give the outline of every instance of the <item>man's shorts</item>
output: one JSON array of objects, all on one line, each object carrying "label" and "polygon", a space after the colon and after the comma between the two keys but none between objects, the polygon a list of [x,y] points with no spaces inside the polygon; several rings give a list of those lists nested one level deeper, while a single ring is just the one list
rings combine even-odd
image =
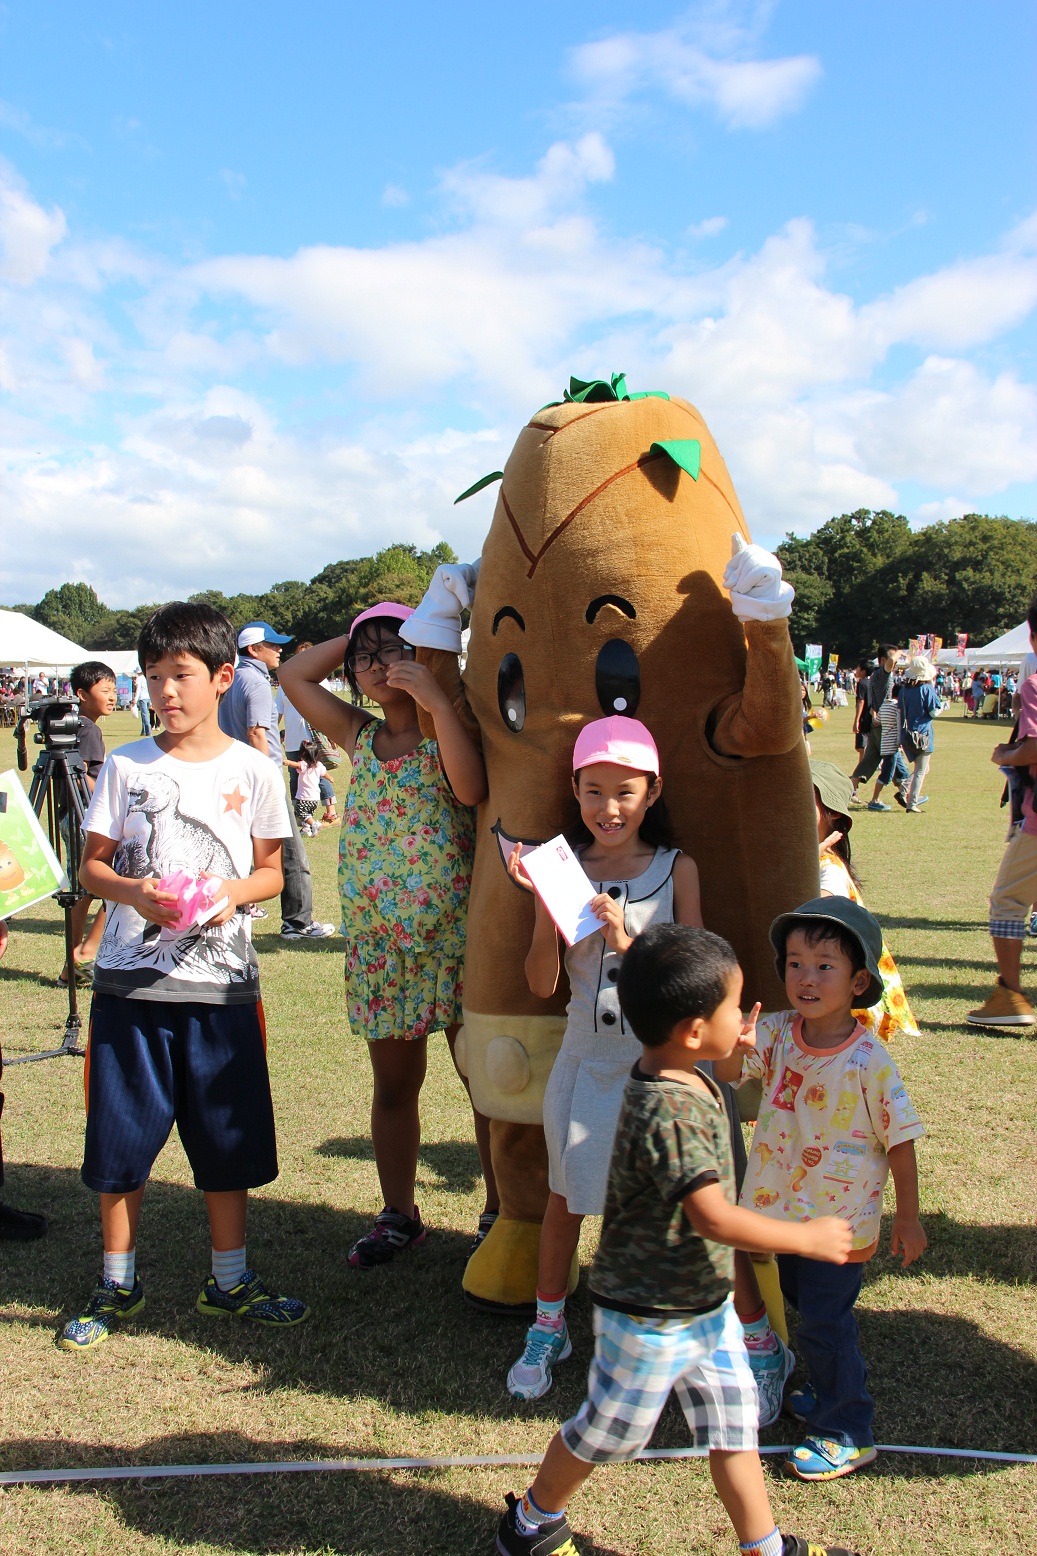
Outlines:
[{"label": "man's shorts", "polygon": [[757,1448],[758,1396],[732,1297],[717,1309],[699,1317],[641,1318],[596,1306],[594,1311],[595,1351],[588,1382],[588,1396],[577,1415],[560,1428],[563,1443],[576,1458],[588,1463],[620,1461],[636,1457],[648,1443],[672,1388],[676,1390],[696,1447],[734,1451]]},{"label": "man's shorts", "polygon": [[1013,835],[1004,853],[990,897],[989,908],[989,927],[991,935],[1000,938],[1025,938],[1032,907],[1037,903],[1037,836],[1020,828]]},{"label": "man's shorts", "polygon": [[101,992],[93,994],[86,1062],[87,1123],[82,1179],[97,1192],[128,1193],[144,1184],[175,1123],[192,1168],[196,1187],[207,1192],[239,1191],[271,1182],[278,1174],[274,1122],[266,1058],[262,1005],[254,1003],[227,1005],[126,999]]}]

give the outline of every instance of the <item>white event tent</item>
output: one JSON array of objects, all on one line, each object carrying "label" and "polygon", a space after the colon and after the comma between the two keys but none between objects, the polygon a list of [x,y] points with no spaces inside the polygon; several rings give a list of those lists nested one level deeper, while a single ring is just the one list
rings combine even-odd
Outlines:
[{"label": "white event tent", "polygon": [[91,656],[86,651],[65,637],[20,612],[0,610],[0,667],[45,668],[56,673]]},{"label": "white event tent", "polygon": [[959,666],[963,668],[967,664],[973,668],[1019,668],[1023,658],[1030,650],[1030,637],[1028,623],[1024,622],[985,645],[973,646],[967,649],[964,660],[959,657],[955,649],[944,649],[937,655],[937,663],[946,666]]}]

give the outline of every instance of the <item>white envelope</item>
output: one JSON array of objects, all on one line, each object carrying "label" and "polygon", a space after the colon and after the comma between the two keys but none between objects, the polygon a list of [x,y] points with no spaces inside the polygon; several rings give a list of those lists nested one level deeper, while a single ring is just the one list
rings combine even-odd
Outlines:
[{"label": "white envelope", "polygon": [[591,899],[597,894],[577,857],[563,836],[559,835],[522,856],[522,863],[538,895],[569,946],[602,929],[602,923],[590,909]]}]

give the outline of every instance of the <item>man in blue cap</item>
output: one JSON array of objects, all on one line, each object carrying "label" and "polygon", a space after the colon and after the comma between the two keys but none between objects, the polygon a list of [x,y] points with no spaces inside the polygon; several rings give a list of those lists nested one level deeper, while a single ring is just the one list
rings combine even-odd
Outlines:
[{"label": "man in blue cap", "polygon": [[[251,622],[242,627],[237,638],[239,655],[234,681],[219,705],[219,724],[226,734],[268,755],[280,767],[284,765],[270,674],[279,664],[283,646],[292,640],[290,635],[282,635],[266,622]],[[333,934],[333,926],[312,920],[312,882],[309,862],[293,810],[289,807],[293,835],[283,843],[284,886],[281,897],[282,924],[281,937],[286,940],[321,939]]]}]

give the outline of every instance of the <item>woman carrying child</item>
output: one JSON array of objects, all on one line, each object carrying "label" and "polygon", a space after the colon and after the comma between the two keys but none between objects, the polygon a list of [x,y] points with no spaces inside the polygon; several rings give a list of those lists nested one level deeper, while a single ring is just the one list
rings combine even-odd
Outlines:
[{"label": "woman carrying child", "polygon": [[[310,723],[338,742],[353,765],[340,836],[339,881],[346,941],[346,984],[350,1026],[367,1039],[374,1080],[371,1120],[372,1141],[384,1205],[371,1230],[351,1247],[348,1262],[362,1271],[390,1262],[399,1251],[422,1243],[427,1233],[414,1198],[420,1131],[418,1099],[426,1071],[428,1034],[443,1029],[452,1053],[461,1017],[461,974],[474,842],[472,811],[487,793],[484,763],[443,691],[398,633],[412,608],[386,601],[359,614],[347,634],[300,652],[281,668],[280,679],[291,701]],[[475,1113],[476,1137],[488,1193],[479,1231],[484,1237],[496,1215],[496,1196],[490,1163],[488,1119]],[[344,660],[349,686],[359,705],[343,701],[320,683]],[[433,718],[437,738],[424,740],[418,722],[419,705]],[[376,703],[383,717],[371,718],[360,699]]]},{"label": "woman carrying child", "polygon": [[[616,987],[622,957],[634,938],[651,924],[674,922],[701,927],[698,871],[693,861],[670,846],[669,824],[662,802],[658,751],[649,730],[637,720],[615,716],[588,724],[577,738],[573,760],[575,794],[581,819],[569,837],[596,892],[591,904],[603,928],[565,951],[564,962],[571,990],[564,1040],[549,1077],[543,1109],[549,1164],[550,1195],[540,1241],[536,1320],[527,1333],[524,1352],[509,1371],[507,1385],[513,1398],[538,1399],[550,1390],[552,1365],[572,1354],[564,1314],[569,1275],[584,1216],[603,1214],[610,1158],[626,1080],[641,1050],[620,1009]],[[558,930],[538,896],[532,941],[525,965],[531,991],[544,999],[554,994],[560,972]],[[519,885],[532,890],[518,845],[509,859],[509,871]]]}]

